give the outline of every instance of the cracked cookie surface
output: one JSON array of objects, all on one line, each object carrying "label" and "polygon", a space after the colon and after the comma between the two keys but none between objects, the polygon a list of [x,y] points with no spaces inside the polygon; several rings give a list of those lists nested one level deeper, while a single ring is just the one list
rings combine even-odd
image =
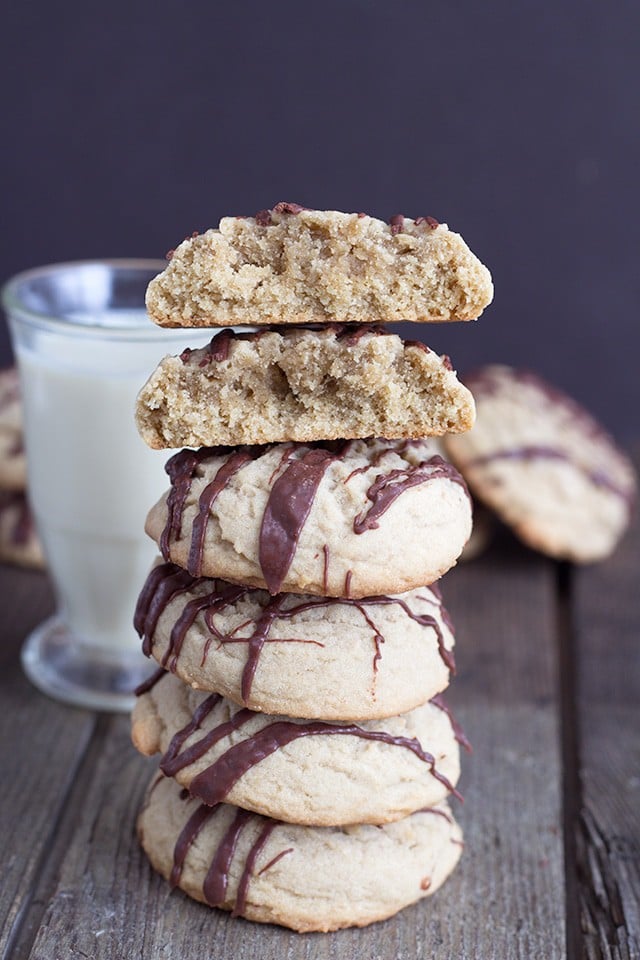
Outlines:
[{"label": "cracked cookie surface", "polygon": [[374,436],[393,438],[434,436],[470,429],[475,416],[472,394],[458,380],[447,357],[441,357],[419,342],[406,342],[394,334],[364,326],[355,328],[334,326],[318,330],[296,328],[237,334],[230,330],[218,333],[207,347],[164,358],[138,395],[135,415],[141,436],[152,449],[299,441],[304,442]]},{"label": "cracked cookie surface", "polygon": [[294,204],[278,204],[272,209],[253,217],[225,217],[218,228],[186,239],[172,254],[167,268],[149,284],[146,301],[149,315],[159,325],[180,327],[304,323],[376,323],[404,321],[428,322],[476,319],[491,301],[493,289],[489,272],[459,235],[429,217],[393,217],[390,224],[366,215],[304,209]]}]

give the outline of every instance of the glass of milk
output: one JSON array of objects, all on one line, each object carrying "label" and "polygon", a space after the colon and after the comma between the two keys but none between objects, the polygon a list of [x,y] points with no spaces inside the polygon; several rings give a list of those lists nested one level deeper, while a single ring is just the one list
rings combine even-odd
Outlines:
[{"label": "glass of milk", "polygon": [[74,704],[103,709],[130,709],[133,689],[151,672],[131,623],[137,596],[158,550],[144,532],[145,515],[168,484],[163,468],[170,452],[149,450],[139,436],[133,420],[136,394],[163,355],[208,342],[212,331],[169,330],[156,327],[145,315],[144,295],[147,284],[166,264],[148,260],[118,260],[53,265],[22,273],[8,283],[3,293],[22,382],[29,494],[57,599],[57,613],[28,636],[22,652],[23,667],[34,684],[49,695]]}]

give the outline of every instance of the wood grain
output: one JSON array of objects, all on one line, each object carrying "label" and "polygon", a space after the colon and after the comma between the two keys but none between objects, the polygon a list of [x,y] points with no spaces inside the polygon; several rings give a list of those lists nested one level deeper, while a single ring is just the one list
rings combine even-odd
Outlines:
[{"label": "wood grain", "polygon": [[44,575],[2,566],[0,573],[3,621],[3,638],[0,650],[1,753],[2,785],[0,792],[0,861],[2,865],[2,882],[0,886],[0,957],[8,954],[19,931],[25,912],[32,900],[34,885],[63,814],[66,800],[95,723],[93,715],[57,704],[35,691],[24,677],[19,662],[19,651],[25,637],[52,609],[51,591]]},{"label": "wood grain", "polygon": [[96,734],[72,792],[53,855],[60,869],[45,878],[36,897],[47,905],[31,949],[26,936],[15,956],[46,960],[56,957],[177,957],[188,960],[206,955],[237,960],[367,958],[407,960],[427,956],[434,959],[544,957],[548,960],[564,956],[564,920],[558,719],[555,701],[554,625],[555,621],[554,571],[551,565],[513,547],[493,552],[483,563],[459,568],[447,578],[445,593],[458,624],[460,673],[455,698],[458,713],[475,744],[476,754],[465,761],[462,785],[467,801],[458,814],[466,829],[466,849],[461,865],[441,892],[382,924],[337,933],[298,935],[283,929],[236,920],[192,902],[178,891],[170,893],[166,884],[151,871],[136,843],[133,824],[150,766],[131,749],[125,718],[107,720]]},{"label": "wood grain", "polygon": [[640,557],[640,520],[637,511],[630,531],[615,555],[608,562],[575,572],[573,593],[574,644],[577,652],[577,721],[579,737],[578,757],[580,774],[576,842],[580,920],[584,957],[591,959],[622,960],[640,957],[640,582],[638,573]]}]

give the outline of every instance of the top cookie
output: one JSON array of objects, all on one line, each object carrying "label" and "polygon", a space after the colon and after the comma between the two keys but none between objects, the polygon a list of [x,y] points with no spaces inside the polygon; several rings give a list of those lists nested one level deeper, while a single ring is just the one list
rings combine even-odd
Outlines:
[{"label": "top cookie", "polygon": [[262,211],[254,217],[225,217],[217,228],[186,239],[171,255],[170,264],[149,285],[146,302],[149,315],[159,325],[171,327],[202,327],[240,324],[379,323],[402,321],[429,322],[476,319],[491,301],[494,292],[489,271],[469,249],[461,237],[432,218],[405,219],[402,215],[393,216],[389,224],[364,214],[309,210],[296,204],[279,203],[271,210]]},{"label": "top cookie", "polygon": [[526,544],[552,556],[584,563],[601,559],[612,551],[627,525],[636,485],[634,467],[597,422],[573,400],[531,373],[496,365],[484,368],[466,378],[478,404],[475,428],[463,436],[445,438],[446,451],[466,479],[474,495],[495,510]]}]

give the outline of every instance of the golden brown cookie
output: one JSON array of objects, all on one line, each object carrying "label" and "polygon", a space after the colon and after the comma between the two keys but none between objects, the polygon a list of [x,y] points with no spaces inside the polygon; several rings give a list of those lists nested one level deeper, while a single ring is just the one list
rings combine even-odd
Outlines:
[{"label": "golden brown cookie", "polygon": [[363,214],[308,210],[296,204],[279,203],[271,210],[261,212],[254,217],[225,217],[216,229],[188,238],[173,251],[167,268],[149,284],[146,302],[150,317],[159,325],[180,327],[309,323],[380,323],[396,321],[442,321],[477,319],[494,296],[490,274],[459,236],[429,216],[412,220],[397,214],[387,223]]},{"label": "golden brown cookie", "polygon": [[602,559],[612,552],[627,526],[636,490],[636,477],[632,464],[593,417],[573,400],[532,373],[497,365],[484,368],[466,378],[477,403],[477,422],[466,435],[445,437],[446,452],[465,478],[475,496],[493,509],[526,544],[548,555],[581,563]]},{"label": "golden brown cookie", "polygon": [[474,403],[470,392],[459,382],[447,357],[440,357],[419,341],[406,342],[396,335],[366,325],[356,328],[333,325],[319,330],[296,328],[237,334],[226,330],[214,336],[209,346],[195,350],[186,349],[180,356],[165,357],[141,390],[137,400],[136,419],[142,437],[151,448],[190,447],[300,441],[305,442],[373,436],[390,438],[423,437],[467,430],[474,424]]},{"label": "golden brown cookie", "polygon": [[195,691],[168,672],[136,700],[132,720],[132,738],[137,749],[146,754],[162,752],[161,770],[207,804],[226,802],[285,821],[318,825],[336,825],[358,822],[381,823],[396,820],[426,806],[432,806],[454,793],[459,774],[459,740],[464,738],[440,699],[402,715],[382,720],[342,724],[274,716],[243,709],[218,695]]},{"label": "golden brown cookie", "polygon": [[173,886],[179,887],[192,898],[254,921],[280,924],[300,932],[336,930],[347,926],[362,926],[388,917],[412,903],[435,892],[453,870],[462,852],[462,834],[445,803],[384,826],[309,827],[284,823],[224,804],[211,808],[191,799],[172,780],[154,778],[138,821],[139,839],[154,868]]},{"label": "golden brown cookie", "polygon": [[180,451],[166,465],[173,486],[149,512],[146,530],[159,546],[163,555],[196,576],[214,577],[267,589],[273,594],[284,592],[356,597],[403,592],[436,580],[455,563],[471,531],[471,507],[465,484],[455,468],[433,453],[428,440],[354,440],[332,445],[281,444],[268,447]]}]

